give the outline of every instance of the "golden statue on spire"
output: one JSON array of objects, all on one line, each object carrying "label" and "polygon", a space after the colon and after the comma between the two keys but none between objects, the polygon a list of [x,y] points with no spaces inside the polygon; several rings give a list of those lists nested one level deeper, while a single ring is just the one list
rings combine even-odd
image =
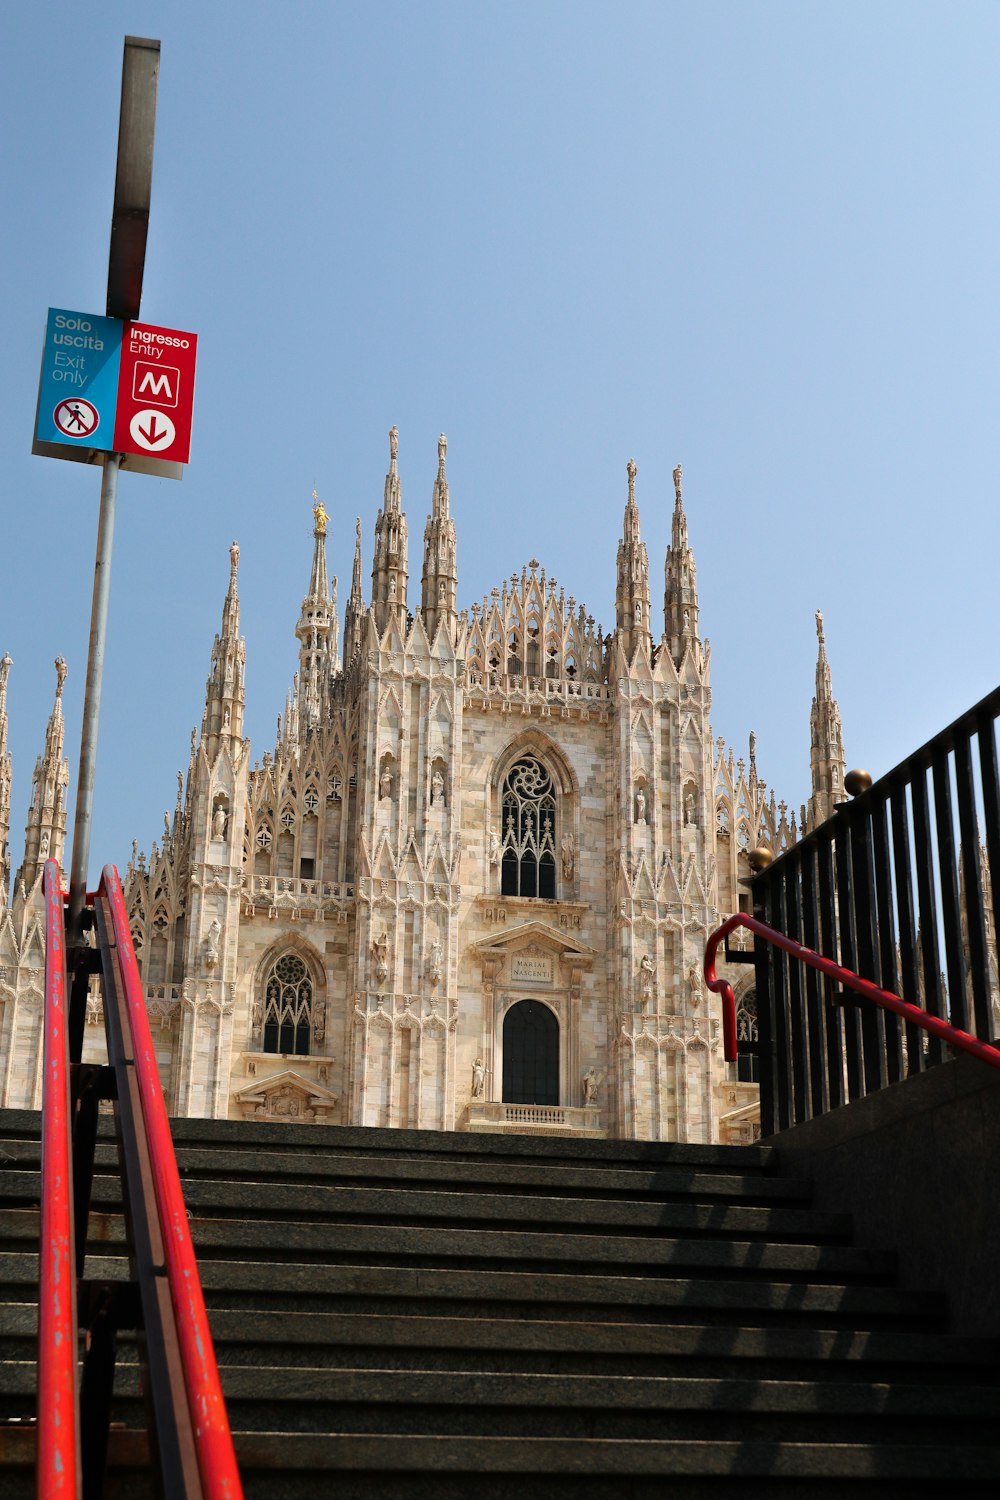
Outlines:
[{"label": "golden statue on spire", "polygon": [[315,535],[325,537],[329,516],[323,503],[319,499],[317,491],[315,487],[311,495],[314,501],[313,512],[315,524]]}]

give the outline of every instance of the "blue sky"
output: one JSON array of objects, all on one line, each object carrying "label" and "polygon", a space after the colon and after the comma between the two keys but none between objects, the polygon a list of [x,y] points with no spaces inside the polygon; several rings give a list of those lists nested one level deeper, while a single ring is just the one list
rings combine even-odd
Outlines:
[{"label": "blue sky", "polygon": [[633,456],[657,622],[672,499],[671,468],[681,462],[704,632],[713,643],[714,729],[742,751],[755,728],[760,772],[794,808],[808,796],[808,716],[815,662],[814,610],[822,607],[849,762],[881,774],[997,683],[998,298],[1000,7],[990,4],[604,4],[105,3],[93,8],[55,1],[0,11],[0,189],[6,332],[0,351],[0,422],[6,455],[0,548],[0,646],[14,657],[8,698],[14,765],[12,857],[18,863],[31,778],[54,688],[53,657],[67,657],[67,748],[75,782],[99,486],[96,470],[30,456],[38,364],[49,305],[103,313],[124,34],[162,39],[153,197],[142,318],[200,334],[193,459],[182,483],[125,474],[121,479],[91,869],[158,838],[200,709],[235,536],[241,543],[240,591],[248,650],[248,730],[257,758],[270,744],[296,660],[295,621],[308,578],[313,486],[331,511],[330,566],[347,594],[356,514],[362,517],[366,574],[392,424],[397,423],[413,586],[443,429],[459,541],[459,604],[468,605],[534,556],[609,630],[628,458]]}]

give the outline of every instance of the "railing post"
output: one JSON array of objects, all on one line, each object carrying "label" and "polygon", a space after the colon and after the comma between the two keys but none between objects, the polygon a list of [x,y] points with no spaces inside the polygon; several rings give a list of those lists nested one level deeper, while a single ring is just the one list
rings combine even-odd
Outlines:
[{"label": "railing post", "polygon": [[[839,952],[837,909],[835,890],[834,820],[829,820],[819,831],[816,838],[819,885],[819,935],[818,950],[829,955]],[[823,978],[822,985],[825,1002],[824,1006],[826,1074],[828,1103],[832,1109],[845,1101],[844,1063],[846,1045],[843,1012],[840,1006],[834,1004],[835,986],[829,978]]]},{"label": "railing post", "polygon": [[[876,984],[881,984],[875,931],[876,901],[871,822],[870,797],[863,801],[855,802],[845,812],[845,822],[849,821],[851,848],[849,883],[841,892],[841,898],[850,900],[853,914],[854,957],[852,962],[846,965]],[[859,1013],[864,1094],[875,1092],[885,1085],[884,1042],[881,1014],[871,1007],[865,1007]]]},{"label": "railing post", "polygon": [[[762,1135],[772,1135],[784,1126],[779,1116],[777,990],[775,970],[776,952],[765,943],[755,939],[754,953],[758,1024],[758,1057],[761,1121]],[[770,883],[765,869],[755,875],[752,888],[755,917],[767,923],[770,909]]]},{"label": "railing post", "polygon": [[[941,975],[938,942],[937,911],[933,880],[934,871],[927,790],[926,771],[921,765],[911,784],[914,839],[914,852],[917,876],[918,930],[922,975],[923,1005],[929,1014],[943,1017],[943,998],[941,992]],[[929,1064],[938,1064],[942,1059],[941,1043],[932,1035],[926,1043]]]},{"label": "railing post", "polygon": [[[901,782],[893,782],[890,794],[896,901],[896,909],[899,926],[899,946],[902,993],[915,999],[920,994],[917,931],[914,911],[913,866],[905,787]],[[906,1071],[908,1076],[922,1071],[925,1062],[920,1033],[912,1023],[906,1023],[904,1030],[906,1049]]]},{"label": "railing post", "polygon": [[954,760],[961,840],[962,881],[965,897],[963,905],[964,935],[968,943],[969,971],[971,977],[974,1021],[969,1026],[979,1036],[988,1040],[992,1034],[987,938],[982,884],[980,876],[980,838],[976,811],[970,740],[963,736],[955,743]]},{"label": "railing post", "polygon": [[[892,879],[889,852],[888,805],[887,794],[876,796],[872,806],[872,826],[875,891],[875,913],[878,943],[877,953],[881,984],[889,990],[898,993],[899,985],[894,918],[892,906]],[[885,1014],[883,1021],[886,1077],[889,1083],[898,1081],[902,1075],[901,1028],[897,1018]]]},{"label": "railing post", "polygon": [[[849,804],[841,804],[835,811],[834,857],[835,871],[835,895],[838,923],[838,961],[846,969],[857,970],[853,902],[851,898],[852,880],[851,827],[847,819]],[[844,1048],[848,1099],[853,1100],[863,1097],[864,1091],[862,1060],[863,1056],[860,1019],[857,1009],[849,1006],[843,1013]]]}]

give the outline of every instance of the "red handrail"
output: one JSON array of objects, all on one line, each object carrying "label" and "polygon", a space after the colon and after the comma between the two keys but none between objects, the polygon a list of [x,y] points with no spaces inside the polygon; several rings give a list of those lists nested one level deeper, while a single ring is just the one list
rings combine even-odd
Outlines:
[{"label": "red handrail", "polygon": [[38,1500],[78,1500],[81,1479],[77,1395],[77,1356],[76,1276],[73,1219],[64,911],[60,866],[54,859],[45,862],[43,881],[46,933],[42,1118],[42,1153],[39,1264],[36,1489]]},{"label": "red handrail", "polygon": [[746,914],[737,912],[708,938],[704,962],[704,977],[709,989],[722,995],[725,1023],[732,1015],[732,1053],[726,1045],[725,1059],[732,1062],[736,1058],[735,1001],[732,987],[728,980],[716,977],[715,964],[718,946],[736,927],[744,927],[842,985],[929,1032],[957,1050],[963,1051],[1000,1070],[1000,1050],[887,991]]},{"label": "red handrail", "polygon": [[198,1466],[206,1500],[242,1500],[242,1490],[181,1185],[119,875],[114,865],[104,867],[100,893],[108,900],[132,1033],[136,1076],[149,1146],[158,1215],[162,1232],[168,1281],[177,1324],[184,1377],[197,1449]]}]

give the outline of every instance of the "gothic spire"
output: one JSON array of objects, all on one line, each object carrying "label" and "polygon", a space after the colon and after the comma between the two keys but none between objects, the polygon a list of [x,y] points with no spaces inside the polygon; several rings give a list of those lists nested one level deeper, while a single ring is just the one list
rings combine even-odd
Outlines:
[{"label": "gothic spire", "polygon": [[362,572],[361,519],[356,518],[356,537],[352,576],[351,590],[345,610],[344,633],[344,665],[345,671],[360,648],[365,610],[361,587]]},{"label": "gothic spire", "polygon": [[442,432],[438,442],[438,467],[432,495],[432,511],[425,528],[422,586],[422,612],[428,640],[432,640],[439,624],[444,620],[453,637],[456,621],[457,569],[456,552],[456,529],[449,510],[449,491],[446,472],[447,439]]},{"label": "gothic spire", "polygon": [[630,458],[627,465],[628,490],[623,523],[623,535],[618,545],[616,599],[616,623],[620,641],[629,660],[641,640],[650,643],[650,604],[648,559],[646,545],[641,541],[639,512],[635,497],[635,481],[637,470],[634,460]]},{"label": "gothic spire", "polygon": [[202,739],[209,742],[207,746],[210,761],[214,759],[222,737],[242,738],[244,702],[245,642],[240,635],[240,618],[237,579],[240,548],[235,540],[230,546],[230,578],[223,609],[221,633],[216,635],[212,648],[210,673],[206,687],[206,703],[202,726]]},{"label": "gothic spire", "polygon": [[8,749],[7,684],[9,671],[13,661],[6,651],[0,661],[0,910],[6,905],[8,895],[10,867],[9,838],[12,767],[11,755]]},{"label": "gothic spire", "polygon": [[326,541],[328,513],[314,490],[314,544],[308,593],[303,600],[296,632],[300,644],[298,680],[299,684],[298,717],[300,726],[305,733],[319,723],[325,704],[329,683],[336,666],[337,632],[336,612],[331,600],[327,574]]},{"label": "gothic spire", "polygon": [[33,776],[31,799],[26,826],[24,859],[17,877],[17,885],[29,892],[41,872],[45,859],[52,858],[62,861],[66,826],[66,794],[69,778],[68,762],[63,754],[64,728],[62,697],[67,671],[65,660],[60,656],[55,659],[56,685],[54,705],[48,721],[43,753],[36,762]]},{"label": "gothic spire", "polygon": [[401,631],[405,633],[407,612],[407,526],[405,513],[401,511],[401,486],[397,467],[398,447],[398,430],[394,425],[390,430],[390,467],[385,479],[383,505],[378,514],[375,527],[375,540],[372,576],[372,605],[380,634],[385,630],[391,619],[395,617]]},{"label": "gothic spire", "polygon": [[842,722],[838,705],[832,694],[832,675],[826,652],[823,613],[816,611],[818,650],[816,673],[816,691],[812,702],[810,718],[810,761],[812,790],[807,811],[807,832],[811,830],[831,816],[835,806],[846,799],[844,788],[845,760],[843,746]]},{"label": "gothic spire", "polygon": [[672,537],[666,553],[664,610],[667,644],[675,662],[679,666],[689,646],[700,646],[698,631],[698,605],[695,560],[688,542],[687,522],[682,501],[682,468],[678,465],[673,471],[675,494],[675,505],[672,520]]}]

